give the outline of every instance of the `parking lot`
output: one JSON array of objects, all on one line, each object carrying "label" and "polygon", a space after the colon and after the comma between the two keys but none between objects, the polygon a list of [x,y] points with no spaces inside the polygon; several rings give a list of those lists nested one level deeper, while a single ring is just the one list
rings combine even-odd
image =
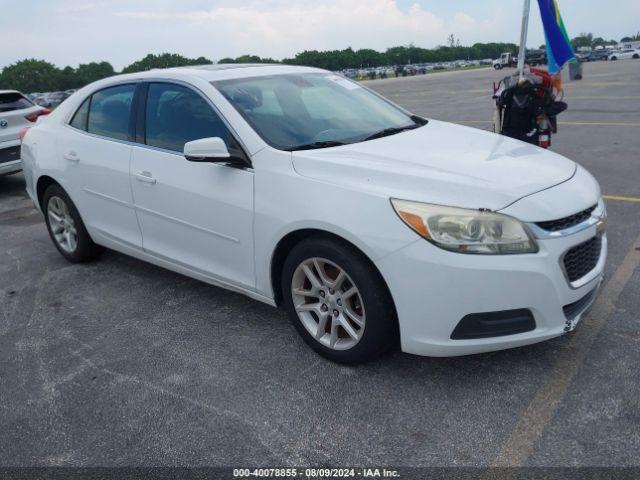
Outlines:
[{"label": "parking lot", "polygon": [[[127,465],[252,466],[324,465],[347,466],[640,466],[640,200],[640,61],[585,63],[584,80],[565,84],[569,110],[562,114],[552,149],[577,161],[597,177],[608,200],[609,259],[604,290],[575,332],[547,342],[513,350],[466,357],[433,359],[393,353],[362,367],[343,367],[318,358],[300,339],[283,312],[247,298],[109,251],[95,264],[69,265],[50,242],[42,218],[27,199],[21,174],[0,179],[0,465],[123,466]],[[507,73],[487,69],[372,81],[365,84],[420,115],[486,129],[492,128],[492,82]]]}]

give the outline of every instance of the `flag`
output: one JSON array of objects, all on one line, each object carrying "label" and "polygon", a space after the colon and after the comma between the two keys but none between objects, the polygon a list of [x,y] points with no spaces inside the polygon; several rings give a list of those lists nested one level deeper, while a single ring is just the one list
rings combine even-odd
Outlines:
[{"label": "flag", "polygon": [[575,56],[559,10],[556,0],[538,0],[543,25],[545,34],[549,74],[557,74],[568,61],[575,61]]}]

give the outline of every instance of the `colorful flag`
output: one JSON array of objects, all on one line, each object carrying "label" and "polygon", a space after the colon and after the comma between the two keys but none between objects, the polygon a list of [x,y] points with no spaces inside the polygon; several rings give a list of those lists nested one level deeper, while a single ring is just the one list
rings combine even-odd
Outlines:
[{"label": "colorful flag", "polygon": [[565,28],[556,0],[538,0],[543,25],[545,34],[549,74],[557,74],[567,62],[576,60],[570,40]]}]

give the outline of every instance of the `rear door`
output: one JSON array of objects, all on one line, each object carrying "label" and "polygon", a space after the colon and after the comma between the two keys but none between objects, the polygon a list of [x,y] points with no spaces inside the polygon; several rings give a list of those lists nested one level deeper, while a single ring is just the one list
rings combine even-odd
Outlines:
[{"label": "rear door", "polygon": [[91,234],[108,246],[113,244],[141,249],[142,243],[141,233],[134,208],[129,176],[134,118],[132,107],[136,84],[122,84],[99,90],[85,100],[74,114],[67,128],[62,129],[63,133],[58,145],[58,150],[69,186],[73,189],[73,198]]},{"label": "rear door", "polygon": [[232,154],[244,155],[240,146],[209,101],[199,92],[185,85],[159,82],[148,84],[148,91],[139,105],[137,136],[137,143],[133,148],[131,168],[131,183],[138,216],[143,234],[143,247],[148,253],[177,265],[181,265],[217,280],[247,288],[255,287],[253,252],[253,170],[234,168],[222,164],[190,162],[183,155],[184,144],[193,140],[210,137],[221,137]]}]

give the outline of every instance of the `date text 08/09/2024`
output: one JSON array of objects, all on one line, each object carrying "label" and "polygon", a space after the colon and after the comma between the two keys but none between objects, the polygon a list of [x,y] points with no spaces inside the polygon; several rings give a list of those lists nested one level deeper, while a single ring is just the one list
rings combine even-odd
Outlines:
[{"label": "date text 08/09/2024", "polygon": [[266,478],[344,478],[397,478],[400,476],[397,470],[382,468],[307,468],[303,469],[295,468],[263,468],[249,469],[238,468],[233,470],[233,478],[261,477]]}]

